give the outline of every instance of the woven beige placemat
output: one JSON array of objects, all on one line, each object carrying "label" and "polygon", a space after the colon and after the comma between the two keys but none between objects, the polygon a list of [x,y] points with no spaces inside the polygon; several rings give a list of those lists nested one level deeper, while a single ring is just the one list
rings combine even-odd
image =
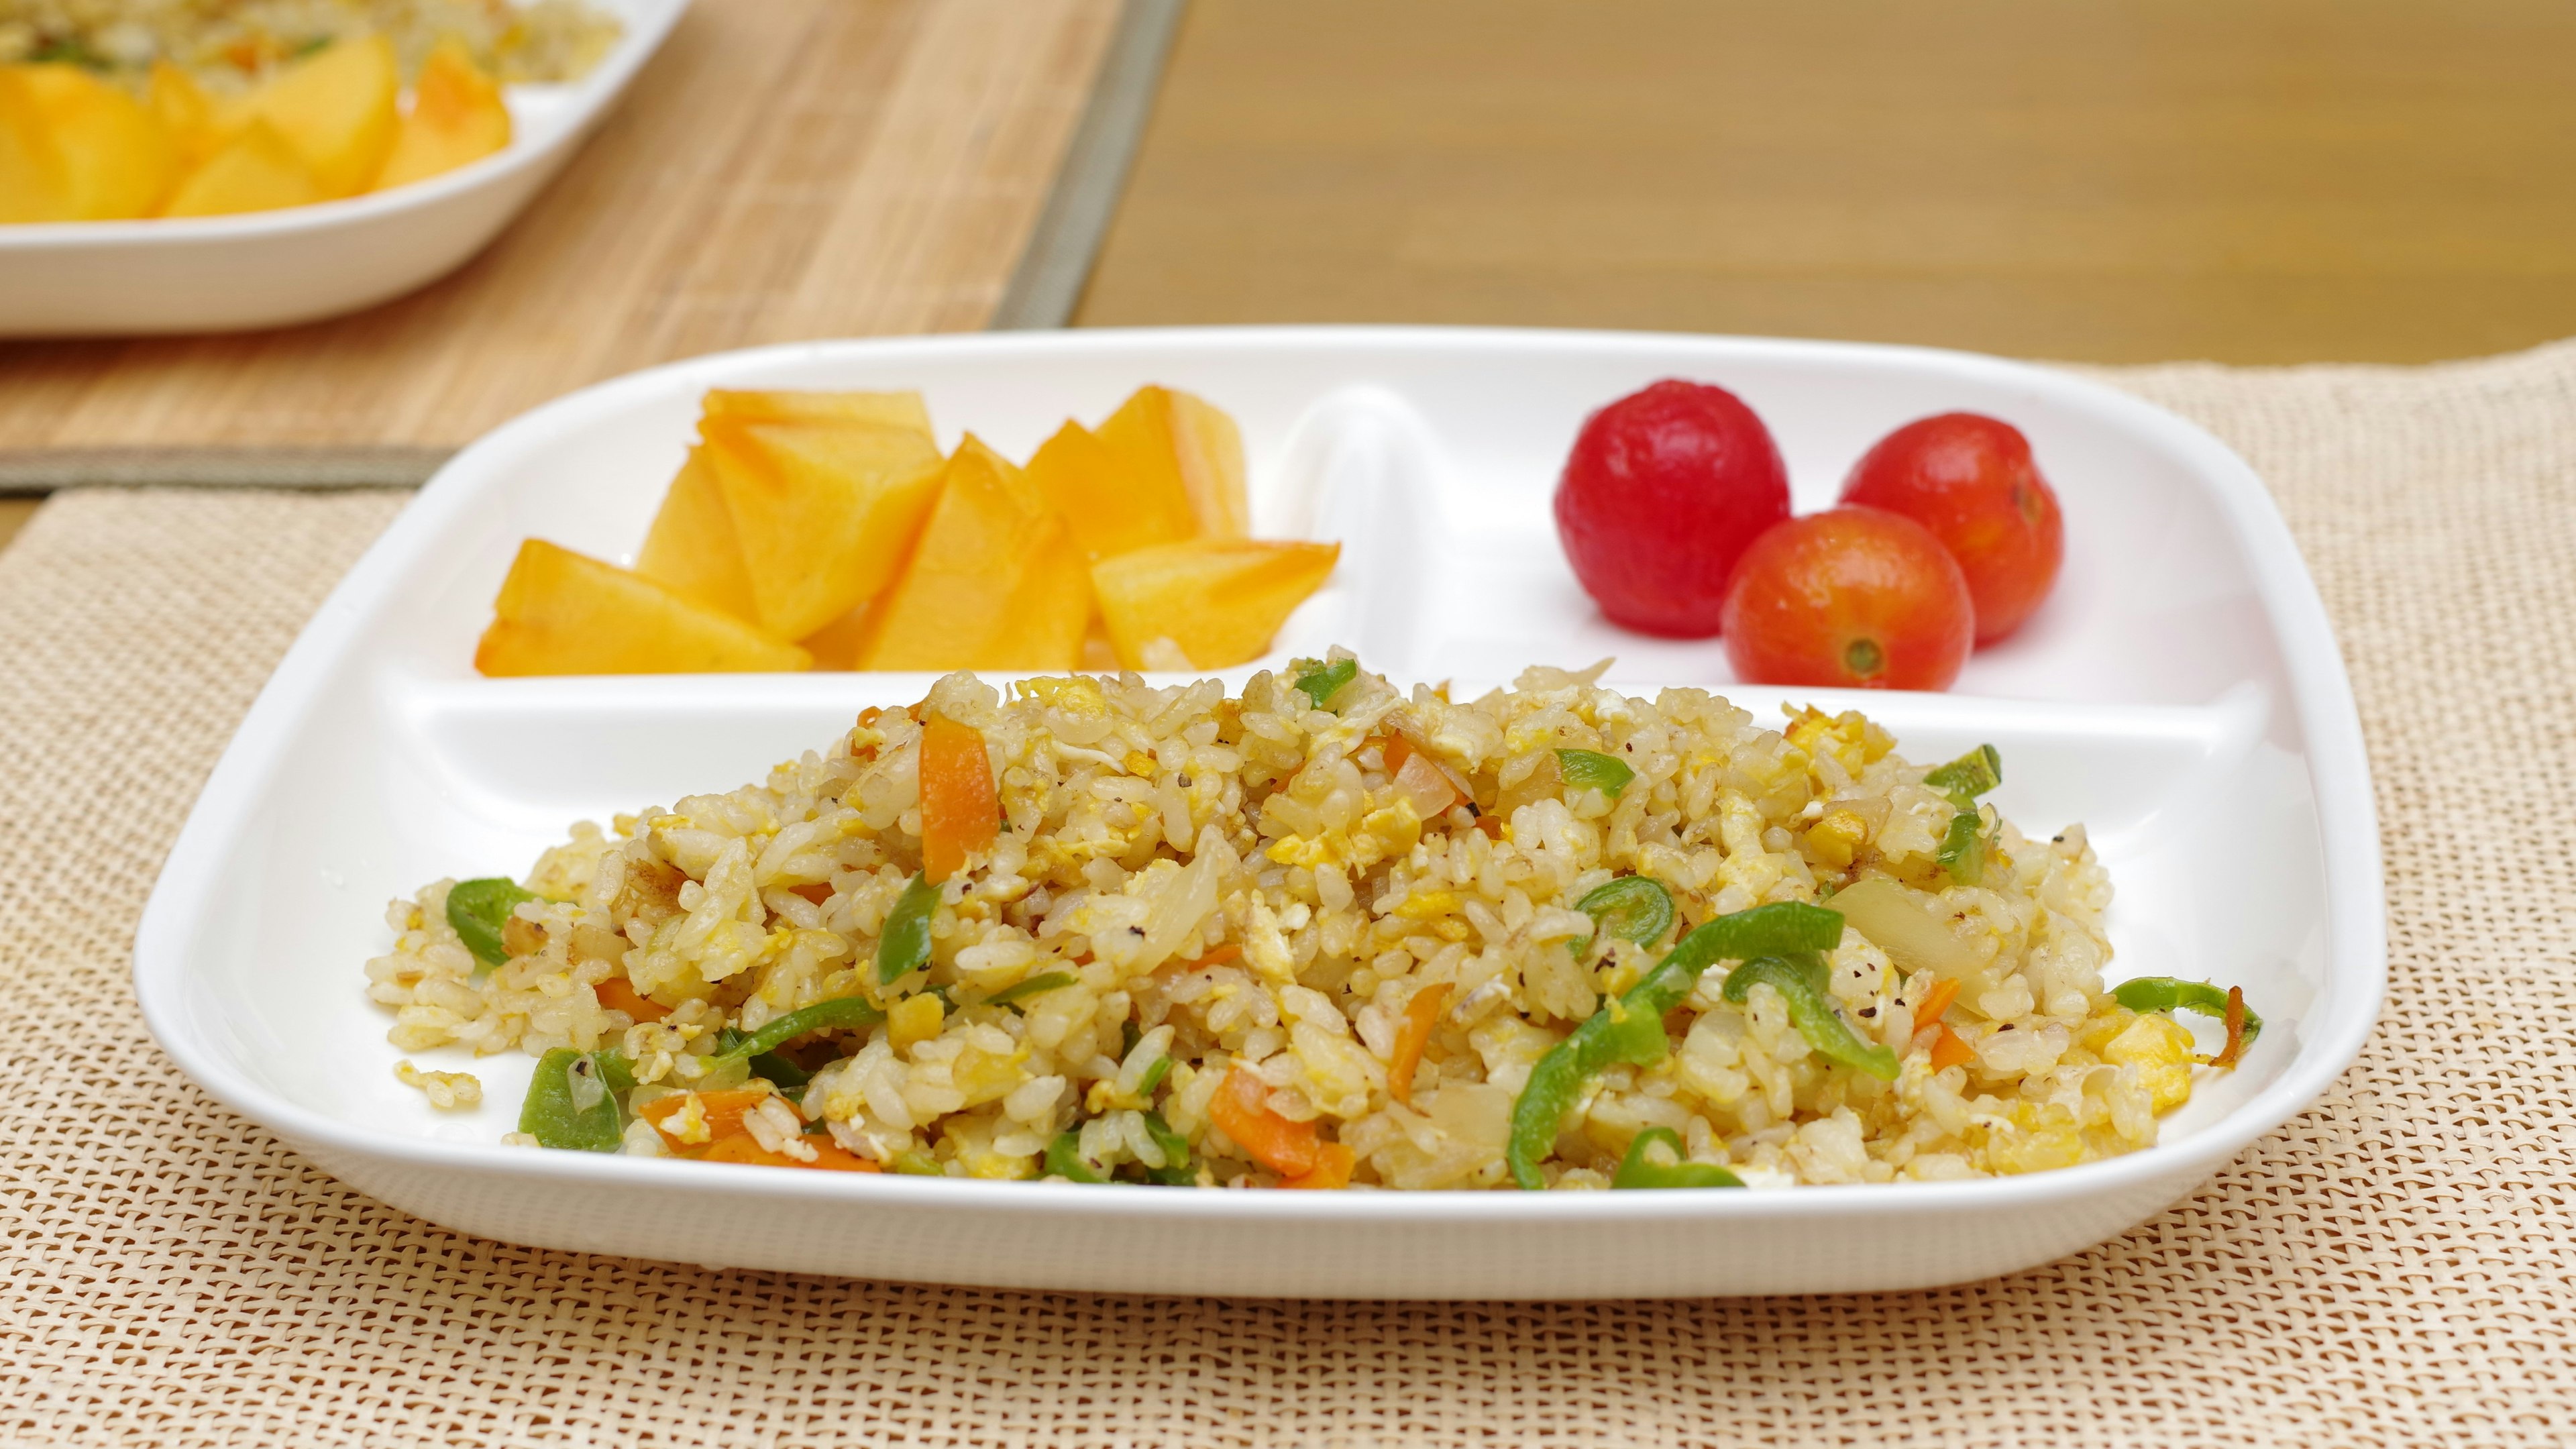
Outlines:
[{"label": "woven beige placemat", "polygon": [[457,1237],[352,1193],[195,1092],[149,1042],[127,988],[127,942],[161,856],[242,709],[319,597],[400,504],[397,494],[69,493],[50,503],[0,562],[0,1246],[0,1441],[142,1444],[365,1443],[939,1444],[2559,1443],[2576,1417],[2570,1244],[2576,1177],[2568,800],[2576,797],[2576,533],[2576,344],[2508,359],[2415,371],[2170,369],[2114,376],[2227,436],[2275,485],[2343,634],[2379,778],[2393,911],[2391,1007],[2361,1062],[2309,1113],[2255,1146],[2193,1199],[2114,1243],[2013,1278],[1906,1296],[1528,1306],[1166,1300],[897,1286],[576,1256]]}]

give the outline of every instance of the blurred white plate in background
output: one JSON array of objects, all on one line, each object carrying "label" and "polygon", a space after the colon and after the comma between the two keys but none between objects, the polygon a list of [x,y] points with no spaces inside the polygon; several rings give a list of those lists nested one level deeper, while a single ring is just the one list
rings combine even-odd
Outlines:
[{"label": "blurred white plate in background", "polygon": [[0,337],[193,333],[283,326],[357,310],[416,289],[466,262],[520,212],[606,114],[686,9],[689,0],[590,0],[625,27],[614,47],[587,76],[571,84],[509,87],[514,139],[502,151],[449,173],[393,190],[307,206],[221,217],[0,225]]}]

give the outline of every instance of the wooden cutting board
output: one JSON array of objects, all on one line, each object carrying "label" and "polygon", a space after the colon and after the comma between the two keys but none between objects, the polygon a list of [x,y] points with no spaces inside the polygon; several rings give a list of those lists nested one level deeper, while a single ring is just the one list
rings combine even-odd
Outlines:
[{"label": "wooden cutting board", "polygon": [[461,271],[407,298],[349,317],[278,331],[207,338],[0,343],[0,455],[64,449],[451,448],[534,404],[603,378],[690,354],[805,338],[978,329],[999,299],[1045,201],[1119,17],[1119,0],[699,0],[599,134],[502,237]]}]

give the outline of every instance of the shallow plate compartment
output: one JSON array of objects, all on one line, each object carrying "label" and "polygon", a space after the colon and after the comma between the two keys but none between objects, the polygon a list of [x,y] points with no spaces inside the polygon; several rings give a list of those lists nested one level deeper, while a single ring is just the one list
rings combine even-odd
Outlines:
[{"label": "shallow plate compartment", "polygon": [[625,27],[616,43],[587,76],[565,85],[510,85],[505,92],[513,123],[512,143],[492,156],[413,185],[314,205],[220,217],[0,225],[0,337],[190,333],[283,326],[357,310],[413,290],[464,263],[521,211],[607,113],[686,10],[689,0],[588,0]]},{"label": "shallow plate compartment", "polygon": [[[799,1271],[1067,1289],[1375,1297],[1600,1297],[1907,1288],[2007,1272],[2089,1246],[2153,1214],[2311,1100],[2354,1056],[2378,1007],[2385,953],[2376,833],[2356,717],[2324,613],[2269,498],[2243,462],[2187,423],[2112,390],[2017,363],[1910,349],[1710,338],[1428,329],[1228,329],[1016,335],[800,345],[700,359],[611,382],[538,409],[458,455],[353,570],[288,655],[213,775],[149,903],[136,949],[138,994],[162,1044],[209,1091],[362,1190],[457,1229],[536,1245]],[[443,1116],[394,1079],[389,1015],[365,1001],[362,962],[385,949],[384,903],[438,877],[521,871],[572,822],[739,784],[834,735],[858,707],[919,699],[926,675],[480,680],[467,662],[496,587],[523,535],[630,561],[711,386],[922,388],[946,445],[965,427],[1021,457],[1068,415],[1095,419],[1145,381],[1186,387],[1235,413],[1251,454],[1257,533],[1341,539],[1340,573],[1289,622],[1270,661],[1342,641],[1395,680],[1501,684],[1526,665],[1617,659],[1605,682],[1633,691],[1708,685],[1765,714],[1787,701],[1867,709],[1920,761],[1992,740],[2008,766],[1999,807],[2033,833],[2083,820],[2114,879],[2114,976],[2170,974],[2243,983],[2270,1026],[2242,1069],[2206,1080],[2149,1151],[2022,1179],[1716,1193],[1526,1194],[1256,1193],[858,1177],[502,1148],[531,1060],[419,1052],[419,1065],[475,1071],[487,1092],[479,1113]],[[1557,553],[1546,503],[1567,443],[1589,409],[1667,374],[1719,382],[1747,398],[1781,439],[1801,509],[1828,502],[1847,463],[1889,427],[1936,410],[1985,410],[2022,426],[2067,507],[2070,552],[2059,594],[2021,635],[1976,657],[1954,694],[1856,695],[1732,686],[1718,647],[1625,636],[1592,611]]]}]

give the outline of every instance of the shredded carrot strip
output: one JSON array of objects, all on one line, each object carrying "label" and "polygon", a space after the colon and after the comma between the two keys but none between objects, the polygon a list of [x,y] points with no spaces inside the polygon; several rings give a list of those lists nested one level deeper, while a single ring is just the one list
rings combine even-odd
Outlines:
[{"label": "shredded carrot strip", "polygon": [[1454,988],[1452,984],[1444,982],[1420,988],[1407,1004],[1392,1047],[1388,1069],[1389,1091],[1394,1100],[1410,1105],[1413,1082],[1424,1049]]},{"label": "shredded carrot strip", "polygon": [[1930,1053],[1931,1066],[1937,1071],[1964,1064],[1974,1058],[1974,1049],[1945,1024],[1938,1027],[1938,1033]]},{"label": "shredded carrot strip", "polygon": [[1955,978],[1946,978],[1937,981],[1927,990],[1921,1001],[1915,1005],[1913,1017],[1916,1031],[1939,1021],[1959,994],[1960,982]]},{"label": "shredded carrot strip", "polygon": [[[772,1093],[755,1089],[738,1089],[700,1093],[678,1093],[656,1099],[637,1109],[635,1114],[654,1126],[672,1148],[683,1151],[746,1132],[741,1122],[745,1113],[757,1109]],[[708,1138],[694,1143],[684,1141],[674,1133],[671,1123],[693,1098],[700,1103]]]},{"label": "shredded carrot strip", "polygon": [[1283,1180],[1281,1186],[1291,1189],[1339,1189],[1348,1187],[1357,1160],[1355,1150],[1337,1142],[1326,1142],[1319,1145],[1316,1166],[1307,1173]]},{"label": "shredded carrot strip", "polygon": [[832,894],[832,886],[827,883],[815,883],[789,887],[790,893],[818,906],[827,904]]},{"label": "shredded carrot strip", "polygon": [[1503,823],[1499,816],[1489,812],[1478,815],[1474,822],[1477,829],[1491,840],[1499,842],[1502,838]]},{"label": "shredded carrot strip", "polygon": [[873,1173],[882,1171],[878,1164],[849,1152],[827,1139],[809,1137],[804,1140],[816,1153],[815,1161],[807,1162],[765,1149],[747,1132],[721,1138],[696,1155],[699,1160],[782,1167]]},{"label": "shredded carrot strip", "polygon": [[1292,1122],[1269,1108],[1266,1101],[1270,1088],[1259,1078],[1238,1066],[1232,1069],[1208,1105],[1212,1122],[1256,1161],[1285,1178],[1302,1177],[1316,1170],[1323,1159],[1323,1144],[1313,1123]]},{"label": "shredded carrot strip", "polygon": [[1000,812],[985,742],[979,730],[936,716],[925,725],[917,752],[924,867],[929,882],[938,884],[963,869],[970,854],[991,845],[999,832]]},{"label": "shredded carrot strip", "polygon": [[2224,1018],[2226,1037],[2222,1051],[2207,1063],[2216,1068],[2232,1068],[2240,1061],[2247,1042],[2245,1030],[2246,1014],[2242,988],[2230,986],[2228,993]]},{"label": "shredded carrot strip", "polygon": [[1405,762],[1415,752],[1407,736],[1397,733],[1388,737],[1382,753],[1385,772],[1391,778],[1400,772]]},{"label": "shredded carrot strip", "polygon": [[1182,970],[1195,970],[1232,961],[1240,957],[1242,953],[1239,943],[1226,943],[1213,948],[1202,956],[1178,963]]},{"label": "shredded carrot strip", "polygon": [[612,977],[598,983],[592,988],[601,1007],[624,1012],[637,1022],[656,1021],[668,1015],[672,1009],[643,996],[624,978]]}]

